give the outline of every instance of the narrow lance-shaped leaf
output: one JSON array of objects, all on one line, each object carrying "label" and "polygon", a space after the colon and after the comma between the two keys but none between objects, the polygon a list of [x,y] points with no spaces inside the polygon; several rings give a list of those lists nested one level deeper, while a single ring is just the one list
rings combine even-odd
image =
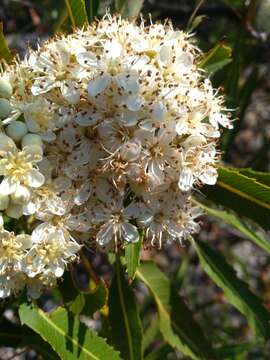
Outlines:
[{"label": "narrow lance-shaped leaf", "polygon": [[208,207],[196,201],[194,202],[198,205],[209,214],[217,218],[222,220],[233,227],[239,231],[245,236],[252,241],[257,245],[270,254],[270,242],[265,238],[264,238],[262,233],[260,234],[254,230],[254,231],[247,225],[242,221],[240,219],[237,215],[224,211]]},{"label": "narrow lance-shaped leaf", "polygon": [[192,314],[175,290],[171,286],[169,279],[158,269],[154,263],[146,262],[139,267],[136,274],[138,279],[142,281],[149,289],[152,293],[158,309],[159,317],[159,323],[160,331],[167,343],[171,346],[178,349],[184,354],[191,357],[193,359],[209,359],[212,355],[212,349],[208,341],[205,337],[200,327],[193,318]]},{"label": "narrow lance-shaped leaf", "polygon": [[239,172],[244,175],[250,178],[252,178],[260,183],[270,187],[270,174],[269,172],[265,172],[255,171],[250,168],[245,168],[243,169],[239,169]]},{"label": "narrow lance-shaped leaf", "polygon": [[[226,130],[222,137],[222,145],[223,149],[229,149],[234,139],[238,133],[241,128],[242,123],[244,119],[247,108],[250,103],[251,97],[253,93],[256,88],[258,76],[258,70],[256,67],[251,73],[242,87],[239,93],[239,99],[234,98],[234,101],[236,101],[236,105],[232,104],[236,111],[234,111],[232,116],[236,118],[233,129]],[[229,159],[229,153],[227,153],[224,159]],[[235,94],[231,94],[232,96]]]},{"label": "narrow lance-shaped leaf", "polygon": [[232,60],[231,56],[232,52],[231,48],[223,43],[218,43],[215,47],[211,49],[205,54],[204,54],[199,63],[199,67],[205,70],[208,74],[212,74],[222,69],[225,65],[229,64]]},{"label": "narrow lance-shaped leaf", "polygon": [[270,335],[270,315],[264,306],[262,305],[261,300],[250,291],[248,285],[237,277],[235,271],[227,262],[223,256],[211,248],[205,243],[198,240],[191,240],[199,257],[201,266],[212,280],[223,290],[228,302],[234,306],[246,317],[249,324],[256,337],[260,338],[269,339]]},{"label": "narrow lance-shaped leaf", "polygon": [[100,3],[100,0],[86,0],[86,5],[88,12],[89,16],[89,20],[91,23],[98,14],[99,7]]},{"label": "narrow lance-shaped leaf", "polygon": [[151,322],[147,329],[144,331],[143,342],[143,348],[144,352],[148,348],[158,335],[159,333],[159,322],[157,318],[154,318]]},{"label": "narrow lance-shaped leaf", "polygon": [[[230,360],[234,359],[238,359],[237,355],[242,355],[247,352],[255,348],[258,343],[254,341],[249,341],[251,342],[245,342],[233,345],[229,345],[220,347],[221,348],[216,349],[215,354],[218,360],[219,359],[226,359]],[[243,359],[242,357],[239,359]]]},{"label": "narrow lance-shaped leaf", "polygon": [[143,6],[144,0],[116,0],[115,3],[115,10],[120,13],[124,17],[137,17],[141,10]]},{"label": "narrow lance-shaped leaf", "polygon": [[4,61],[9,62],[12,60],[13,56],[6,42],[3,31],[3,24],[4,23],[0,22],[0,60],[6,60]]},{"label": "narrow lance-shaped leaf", "polygon": [[112,329],[112,334],[113,342],[118,349],[120,350],[121,354],[125,360],[137,360],[142,359],[142,328],[141,323],[135,301],[134,294],[131,287],[129,286],[125,277],[124,270],[121,266],[119,258],[117,260],[115,266],[115,274],[109,294],[109,318]]},{"label": "narrow lance-shaped leaf", "polygon": [[256,180],[254,176],[249,177],[241,173],[241,170],[221,167],[218,170],[219,177],[216,186],[206,186],[202,188],[202,192],[206,194],[207,198],[218,204],[229,208],[235,211],[241,215],[249,218],[256,222],[267,230],[270,229],[270,223],[269,219],[270,211],[270,187]]},{"label": "narrow lance-shaped leaf", "polygon": [[172,352],[173,352],[173,348],[172,350],[168,345],[164,345],[159,348],[159,349],[152,351],[143,359],[146,360],[157,360],[166,359],[168,354]]},{"label": "narrow lance-shaped leaf", "polygon": [[141,234],[139,241],[135,243],[130,243],[126,245],[125,250],[125,257],[127,268],[127,272],[130,279],[133,279],[135,275],[137,267],[139,266],[140,258],[140,254],[142,243],[142,237],[143,235]]},{"label": "narrow lance-shaped leaf", "polygon": [[80,359],[81,360],[103,360],[107,358],[111,360],[119,360],[120,358],[118,354],[113,348],[108,345],[104,339],[96,335],[96,333],[88,328],[69,312],[63,308],[59,308],[51,313],[47,314],[35,306],[32,306],[24,302],[19,309],[19,313],[22,324],[25,324],[31,328],[41,336],[45,340],[46,340],[59,355],[61,359],[70,360]]},{"label": "narrow lance-shaped leaf", "polygon": [[88,23],[87,11],[86,10],[85,1],[83,0],[65,0],[65,2],[68,12],[72,25],[72,26],[77,27],[81,27],[86,24]]}]

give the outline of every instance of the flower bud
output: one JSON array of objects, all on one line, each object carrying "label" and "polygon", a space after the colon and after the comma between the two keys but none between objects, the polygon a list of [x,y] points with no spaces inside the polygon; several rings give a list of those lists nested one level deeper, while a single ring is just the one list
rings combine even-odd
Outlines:
[{"label": "flower bud", "polygon": [[32,134],[28,133],[22,139],[22,147],[36,145],[34,146],[38,146],[42,148],[42,140],[40,136],[36,134]]},{"label": "flower bud", "polygon": [[2,211],[6,209],[7,209],[7,208],[9,204],[9,197],[8,195],[4,195],[0,194],[0,211]]},{"label": "flower bud", "polygon": [[27,129],[26,124],[20,121],[12,121],[14,122],[10,123],[6,129],[6,133],[15,141],[20,141],[27,133]]},{"label": "flower bud", "polygon": [[4,119],[9,116],[10,112],[11,112],[12,108],[9,101],[7,99],[1,98],[0,99],[0,119]]},{"label": "flower bud", "polygon": [[0,78],[0,97],[8,99],[11,97],[12,93],[12,87],[9,81],[3,78]]}]

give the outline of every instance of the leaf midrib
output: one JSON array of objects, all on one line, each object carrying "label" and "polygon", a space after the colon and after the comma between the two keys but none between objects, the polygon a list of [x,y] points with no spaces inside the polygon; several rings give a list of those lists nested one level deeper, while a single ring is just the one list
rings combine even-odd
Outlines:
[{"label": "leaf midrib", "polygon": [[131,337],[131,331],[129,325],[129,321],[127,315],[126,307],[124,298],[123,294],[123,290],[121,285],[120,274],[120,266],[118,262],[117,261],[116,268],[117,274],[116,279],[117,277],[117,286],[119,294],[119,297],[121,305],[124,321],[126,329],[126,331],[128,342],[128,346],[129,350],[130,360],[133,360],[134,358],[133,345]]},{"label": "leaf midrib", "polygon": [[259,200],[248,194],[243,192],[242,191],[231,186],[219,180],[217,181],[217,185],[218,185],[222,187],[231,192],[235,193],[235,194],[244,198],[261,206],[267,209],[270,209],[270,204],[264,203],[263,201]]},{"label": "leaf midrib", "polygon": [[[165,307],[153,291],[151,291],[153,294],[157,303],[158,307],[168,321],[172,323],[173,327],[181,334],[187,343],[187,344],[191,343],[190,342],[187,336],[182,332],[177,324],[171,319],[170,315],[166,309],[165,308]],[[147,280],[139,270],[137,270],[136,274],[137,274],[139,278],[151,288],[151,286]],[[193,350],[190,349],[190,351],[192,351],[193,355],[193,356],[197,356],[193,353]],[[185,346],[184,344],[183,346]],[[190,345],[186,345],[188,346]]]},{"label": "leaf midrib", "polygon": [[97,357],[92,353],[82,346],[75,340],[67,334],[60,328],[55,325],[53,321],[51,321],[49,317],[45,315],[42,311],[38,309],[37,311],[39,315],[40,316],[47,322],[58,332],[66,338],[70,340],[74,345],[78,346],[82,351],[90,356],[95,360],[103,360],[99,357]]},{"label": "leaf midrib", "polygon": [[[199,257],[204,257],[206,263],[209,267],[208,262],[214,269],[214,270],[217,274],[222,280],[230,290],[234,296],[239,297],[240,297],[241,301],[245,307],[252,315],[256,321],[256,326],[258,326],[262,329],[263,328],[264,330],[264,326],[261,322],[260,318],[258,317],[257,316],[256,311],[253,310],[248,303],[245,302],[242,295],[238,292],[236,288],[232,286],[231,285],[230,280],[229,282],[220,270],[219,270],[213,262],[210,257],[209,258],[205,252],[201,255],[201,250],[197,248],[199,252]],[[234,305],[240,312],[246,316],[248,314],[244,313],[243,313],[242,309],[238,306],[237,302],[234,301]],[[195,241],[192,243],[195,244]],[[223,291],[225,292],[224,288]],[[197,245],[194,246],[197,247]]]}]

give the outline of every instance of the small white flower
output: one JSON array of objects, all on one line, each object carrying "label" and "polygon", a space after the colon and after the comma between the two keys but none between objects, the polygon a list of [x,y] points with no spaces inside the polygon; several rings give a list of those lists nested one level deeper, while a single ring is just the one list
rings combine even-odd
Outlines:
[{"label": "small white flower", "polygon": [[112,241],[114,241],[116,245],[118,243],[118,239],[132,243],[139,241],[139,234],[137,228],[129,222],[134,212],[133,209],[134,204],[130,204],[127,208],[123,208],[122,198],[110,204],[98,206],[93,210],[93,222],[101,225],[100,229],[97,234],[96,239],[97,243],[101,246],[105,246]]},{"label": "small white flower", "polygon": [[63,274],[67,263],[75,259],[77,253],[80,249],[80,245],[75,242],[70,236],[68,232],[63,228],[54,226],[49,223],[44,223],[35,228],[32,234],[32,239],[33,245],[24,261],[23,271],[30,277],[34,277],[38,274],[42,273],[46,275],[52,275],[56,277],[61,277]]},{"label": "small white flower", "polygon": [[37,146],[25,146],[22,151],[18,150],[14,142],[3,134],[0,140],[4,142],[0,146],[0,174],[4,177],[0,185],[0,193],[6,195],[14,193],[18,190],[19,186],[23,185],[30,188],[37,188],[43,185],[44,181],[44,176],[37,170],[37,163],[42,160],[41,149]]}]

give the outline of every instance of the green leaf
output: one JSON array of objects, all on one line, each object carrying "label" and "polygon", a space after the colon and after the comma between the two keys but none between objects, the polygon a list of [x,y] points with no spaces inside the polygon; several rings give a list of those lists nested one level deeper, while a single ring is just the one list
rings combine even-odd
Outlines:
[{"label": "green leaf", "polygon": [[231,54],[232,56],[232,52],[231,48],[223,43],[218,43],[215,47],[210,50],[205,54],[203,56],[200,61],[198,66],[203,69],[209,74],[213,74],[221,69],[232,61]]},{"label": "green leaf", "polygon": [[86,10],[85,1],[83,0],[65,0],[65,2],[68,12],[71,22],[73,27],[81,27],[88,23],[87,11]]},{"label": "green leaf", "polygon": [[71,312],[75,315],[80,315],[85,305],[85,296],[81,293],[79,293],[73,302],[68,307]]},{"label": "green leaf", "polygon": [[262,304],[260,299],[250,291],[248,285],[237,277],[235,271],[227,262],[223,256],[211,248],[205,243],[198,240],[191,240],[196,250],[199,257],[201,266],[212,280],[223,290],[228,302],[234,306],[246,317],[249,324],[256,337],[266,339],[270,338],[270,315],[266,309]]},{"label": "green leaf", "polygon": [[216,358],[221,359],[226,359],[231,360],[235,358],[235,356],[245,353],[255,348],[257,344],[257,343],[253,341],[248,341],[250,342],[244,342],[239,344],[233,345],[229,345],[221,347],[215,350],[215,352]]},{"label": "green leaf", "polygon": [[63,299],[64,304],[68,304],[76,300],[77,297],[79,293],[79,289],[75,287],[75,283],[73,278],[72,273],[73,270],[69,271],[66,271],[64,274],[62,282],[59,285],[59,290]]},{"label": "green leaf", "polygon": [[120,358],[117,352],[107,344],[105,340],[96,335],[96,333],[88,328],[69,312],[65,309],[60,307],[56,310],[49,314],[44,312],[35,306],[24,303],[19,307],[19,313],[22,324],[25,324],[39,334],[43,339],[49,343],[62,359],[69,360],[73,360],[77,359],[84,360],[103,360],[107,358],[111,360],[119,360]]},{"label": "green leaf", "polygon": [[145,360],[164,360],[168,357],[166,356],[173,351],[172,348],[167,345],[165,345],[153,351],[147,355],[144,359]]},{"label": "green leaf", "polygon": [[157,267],[154,263],[148,262],[144,262],[138,269],[136,273],[137,277],[147,286],[153,295],[158,309],[159,317],[159,323],[160,331],[167,343],[171,346],[178,349],[184,354],[191,357],[193,359],[206,359],[211,358],[212,353],[212,349],[208,341],[205,337],[200,327],[195,321],[192,316],[192,314],[188,308],[178,295],[174,288],[172,288],[169,280]]},{"label": "green leaf", "polygon": [[115,9],[118,13],[119,11],[123,17],[137,17],[141,10],[143,6],[144,0],[116,0],[115,3]]},{"label": "green leaf", "polygon": [[120,264],[120,260],[118,258],[115,265],[115,275],[113,279],[109,294],[109,319],[112,329],[112,336],[113,342],[118,349],[120,350],[121,354],[125,360],[137,360],[142,359],[142,328],[133,292],[130,286],[129,286],[125,277],[124,271]]},{"label": "green leaf", "polygon": [[3,24],[4,23],[0,22],[0,60],[5,60],[6,62],[10,62],[13,58],[13,56],[6,42],[3,31]]},{"label": "green leaf", "polygon": [[241,221],[239,217],[232,213],[227,212],[208,207],[196,201],[195,201],[197,205],[198,205],[209,214],[217,218],[222,220],[233,227],[239,231],[258,246],[270,254],[270,243],[267,239],[263,237],[263,235],[256,232],[249,228],[248,224],[247,226],[243,221]]},{"label": "green leaf", "polygon": [[206,186],[202,188],[202,192],[211,200],[220,205],[230,208],[239,214],[247,217],[256,222],[267,230],[270,229],[270,223],[269,219],[270,211],[270,187],[256,180],[255,176],[249,177],[241,173],[241,170],[221,167],[218,170],[219,177],[216,186]]},{"label": "green leaf", "polygon": [[104,283],[101,282],[98,286],[95,291],[84,296],[85,302],[84,306],[81,312],[84,315],[92,317],[95,312],[105,307],[107,303],[108,291]]},{"label": "green leaf", "polygon": [[223,149],[229,149],[235,138],[241,128],[243,120],[244,120],[246,111],[250,103],[251,99],[253,93],[256,88],[258,77],[258,70],[256,67],[251,73],[246,81],[240,90],[239,94],[239,98],[238,100],[236,94],[232,89],[230,96],[234,96],[234,101],[236,101],[236,105],[232,104],[233,107],[239,107],[236,112],[233,113],[233,116],[238,119],[235,120],[233,129],[226,130],[222,138],[222,143]]},{"label": "green leaf", "polygon": [[94,19],[98,14],[98,12],[100,4],[100,0],[87,0],[86,3],[87,8],[89,15],[89,22],[92,22]]},{"label": "green leaf", "polygon": [[159,333],[159,322],[157,318],[154,318],[151,322],[147,329],[145,330],[143,338],[143,351],[145,351],[151,344],[155,339]]},{"label": "green leaf", "polygon": [[190,25],[188,26],[187,31],[190,32],[194,31],[207,17],[204,15],[197,15],[199,16],[195,16],[195,17],[192,21]]},{"label": "green leaf", "polygon": [[139,242],[127,244],[125,248],[125,257],[127,269],[127,272],[130,279],[133,279],[135,275],[137,267],[139,266],[140,258],[140,254],[142,243],[142,236],[140,236]]},{"label": "green leaf", "polygon": [[246,169],[239,169],[239,172],[244,175],[257,181],[259,181],[258,182],[270,187],[270,173],[268,172],[263,172],[255,171],[249,168],[244,168]]},{"label": "green leaf", "polygon": [[114,7],[116,12],[121,12],[125,4],[126,0],[115,0],[114,3]]}]

